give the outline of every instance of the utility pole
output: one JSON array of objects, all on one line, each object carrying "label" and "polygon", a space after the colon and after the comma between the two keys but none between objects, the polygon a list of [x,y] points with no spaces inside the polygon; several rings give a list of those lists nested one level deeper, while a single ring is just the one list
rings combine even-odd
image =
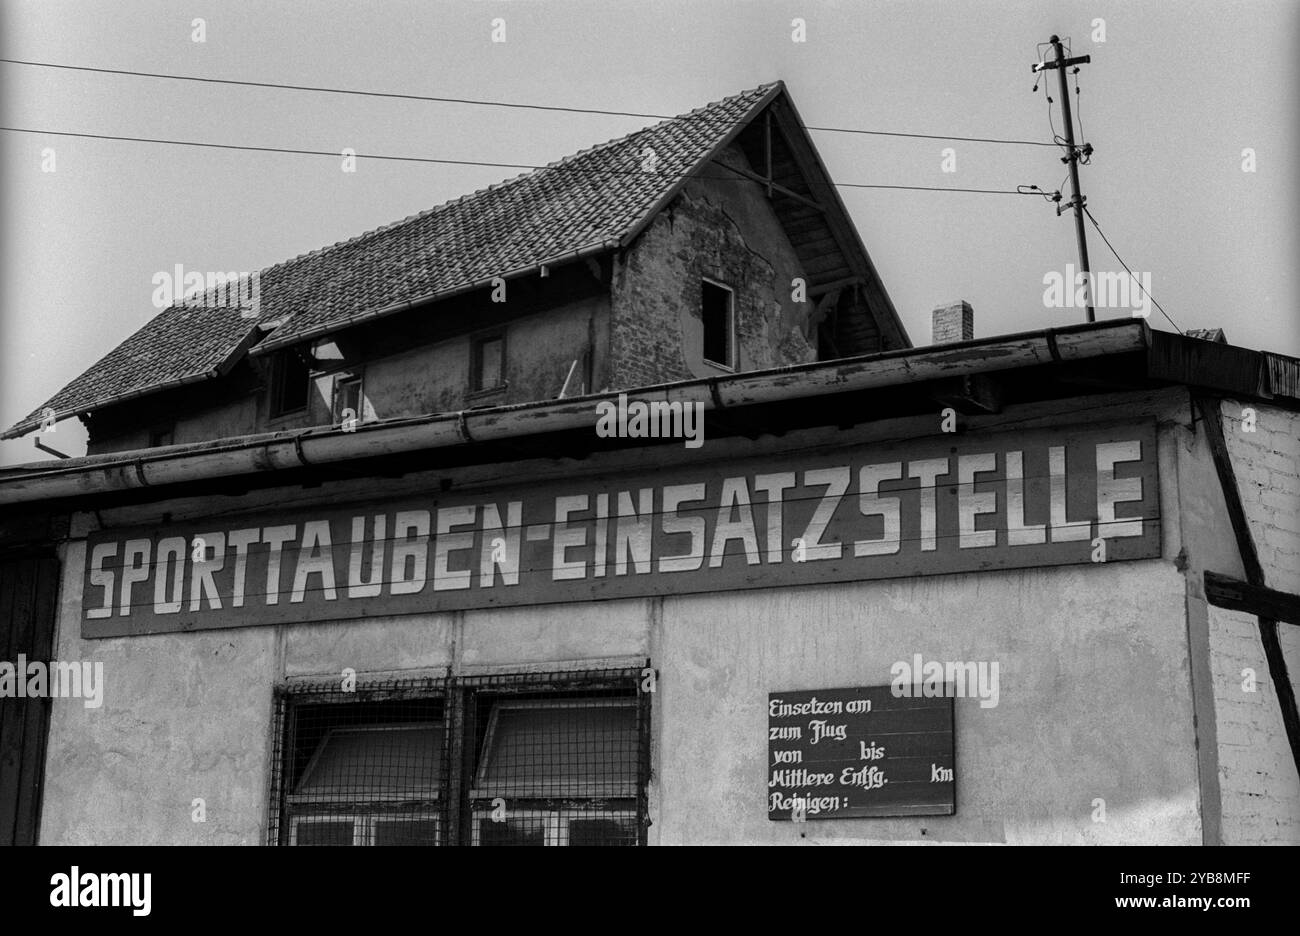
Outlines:
[{"label": "utility pole", "polygon": [[1096,320],[1093,299],[1092,280],[1086,240],[1083,213],[1085,201],[1081,193],[1078,169],[1080,154],[1075,145],[1072,115],[1065,68],[1074,65],[1090,63],[1090,56],[1086,55],[1065,59],[1059,36],[1053,35],[1049,40],[1055,52],[1055,61],[1037,63],[1031,68],[1034,73],[1055,68],[1059,73],[1061,98],[1068,156],[1061,160],[1068,163],[1072,189],[1072,198],[1065,205],[1056,207],[1058,216],[1066,209],[1073,207],[1076,221],[1076,232],[1081,265],[1085,278],[1087,300],[1086,309],[1088,323]]}]

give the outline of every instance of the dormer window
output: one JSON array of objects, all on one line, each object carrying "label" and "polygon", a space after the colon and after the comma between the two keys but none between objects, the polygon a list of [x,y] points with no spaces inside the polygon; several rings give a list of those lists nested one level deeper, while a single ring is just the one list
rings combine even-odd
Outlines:
[{"label": "dormer window", "polygon": [[275,418],[305,411],[307,407],[310,382],[309,369],[299,351],[291,348],[276,355],[272,367],[271,398],[270,403],[271,417]]},{"label": "dormer window", "polygon": [[735,311],[733,291],[727,286],[705,279],[702,283],[703,356],[705,363],[729,370],[736,369],[735,336]]}]

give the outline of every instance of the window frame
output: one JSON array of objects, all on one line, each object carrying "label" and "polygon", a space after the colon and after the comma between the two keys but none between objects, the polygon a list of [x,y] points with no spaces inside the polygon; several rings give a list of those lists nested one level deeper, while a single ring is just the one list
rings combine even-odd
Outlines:
[{"label": "window frame", "polygon": [[331,396],[331,424],[335,426],[342,426],[343,418],[340,406],[341,388],[347,384],[355,383],[357,387],[357,402],[355,414],[355,421],[358,426],[365,421],[365,376],[363,368],[336,372],[332,375]]},{"label": "window frame", "polygon": [[[274,355],[271,363],[270,372],[271,383],[269,405],[269,418],[273,421],[302,415],[308,412],[310,408],[312,376],[310,363],[305,359],[298,348],[290,347]],[[301,406],[290,409],[284,409],[285,388],[288,376],[288,366],[292,355],[303,367],[303,402]]]},{"label": "window frame", "polygon": [[[731,373],[737,372],[739,358],[737,336],[736,290],[731,286],[709,276],[701,276],[701,344],[700,348],[701,358],[704,364]],[[704,288],[705,284],[721,289],[727,294],[726,329],[727,351],[728,361],[724,363],[713,360],[706,355],[708,324],[705,318]]]},{"label": "window frame", "polygon": [[[637,811],[635,806],[604,810],[598,815],[587,809],[517,809],[515,815],[507,817],[506,821],[517,819],[541,820],[544,847],[567,847],[570,842],[569,824],[574,820],[609,819],[631,821],[635,827]],[[474,847],[484,847],[481,840],[483,822],[492,822],[491,810],[474,810],[470,845]]]},{"label": "window frame", "polygon": [[289,844],[295,847],[310,847],[301,845],[297,840],[299,826],[306,824],[318,824],[328,822],[340,822],[346,820],[352,822],[352,846],[362,846],[366,844],[361,831],[363,817],[358,813],[314,813],[303,815],[293,815],[289,817],[290,830],[289,835]]},{"label": "window frame", "polygon": [[[352,822],[352,838],[351,847],[387,847],[378,845],[376,833],[379,825],[385,821],[396,822],[403,814],[399,812],[369,811],[363,809],[350,812],[322,812],[289,816],[289,840],[287,844],[293,847],[314,847],[300,844],[297,840],[299,826],[307,824],[348,821]],[[429,815],[418,815],[418,820],[435,823],[435,838],[441,839],[444,832],[444,823],[441,814]]]},{"label": "window frame", "polygon": [[[468,398],[483,397],[503,392],[509,387],[506,375],[507,351],[507,330],[503,328],[481,331],[470,336],[470,350]],[[491,341],[500,341],[499,366],[499,382],[491,387],[480,387],[483,376],[483,359],[479,349]]]},{"label": "window frame", "polygon": [[[474,846],[480,838],[478,820],[490,817],[491,800],[471,799],[480,770],[476,759],[487,757],[487,721],[495,707],[530,708],[633,706],[635,711],[634,782],[616,791],[616,797],[600,798],[610,791],[595,791],[592,796],[508,799],[511,816],[541,818],[545,845],[567,844],[572,820],[605,818],[633,824],[635,836],[611,841],[607,844],[648,844],[652,696],[643,683],[650,660],[643,664],[592,670],[503,672],[462,676],[360,676],[352,690],[345,691],[336,679],[294,677],[274,687],[270,797],[265,842],[269,845],[293,845],[301,822],[348,818],[353,824],[353,843],[374,845],[378,828],[385,820],[399,821],[402,816],[433,821],[438,846]],[[396,798],[293,793],[324,756],[327,739],[338,730],[426,729],[435,725],[443,729],[441,753],[436,766],[436,798],[411,798],[402,791]],[[402,703],[426,707],[408,720]],[[349,711],[356,704],[374,708]]]}]

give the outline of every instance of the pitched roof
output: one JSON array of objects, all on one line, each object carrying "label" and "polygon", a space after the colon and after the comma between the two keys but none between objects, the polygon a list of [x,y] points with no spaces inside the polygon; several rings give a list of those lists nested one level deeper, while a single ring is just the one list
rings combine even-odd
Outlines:
[{"label": "pitched roof", "polygon": [[[353,238],[262,270],[258,275],[259,314],[252,320],[234,308],[172,306],[161,313],[0,438],[13,438],[35,429],[50,410],[57,420],[91,411],[122,400],[214,377],[228,369],[255,343],[258,353],[303,341],[414,303],[487,284],[491,279],[562,260],[579,253],[628,244],[692,174],[785,89],[780,81],[741,93]],[[654,151],[654,171],[645,171],[646,147]]]}]

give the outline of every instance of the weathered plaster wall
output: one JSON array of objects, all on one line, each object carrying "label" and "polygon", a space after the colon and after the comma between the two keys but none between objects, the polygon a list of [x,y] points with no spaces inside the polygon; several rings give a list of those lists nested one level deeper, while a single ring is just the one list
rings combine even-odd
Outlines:
[{"label": "weathered plaster wall", "polygon": [[97,455],[136,450],[148,447],[149,443],[149,433],[147,429],[142,428],[134,431],[99,439],[92,439],[87,446],[87,455]]},{"label": "weathered plaster wall", "polygon": [[[262,842],[266,827],[273,687],[287,678],[404,671],[442,671],[649,657],[660,674],[652,704],[651,843],[855,841],[958,842],[1199,843],[1203,831],[1186,600],[1176,488],[1187,480],[1174,449],[1182,441],[1167,425],[1160,438],[1164,556],[1156,560],[582,604],[515,608],[92,641],[77,636],[84,546],[76,539],[68,546],[56,647],[60,660],[103,660],[107,685],[103,708],[90,711],[74,700],[56,701],[50,735],[42,842]],[[956,702],[958,802],[956,816],[905,820],[814,820],[801,827],[766,819],[766,698],[773,690],[889,684],[889,666],[918,652],[927,660],[998,661],[1000,700],[995,709],[966,698]],[[103,522],[126,527],[166,510],[176,517],[373,496],[373,479],[356,479],[320,489],[274,489],[215,501],[203,497],[105,510]],[[464,470],[457,485],[635,467],[644,454],[632,451],[598,464],[533,463]],[[824,444],[833,431],[819,430],[774,441],[718,440],[710,451],[721,457]],[[394,497],[436,486],[436,476],[388,480]],[[919,431],[913,421],[895,420],[861,430],[895,438]],[[1021,412],[971,422],[1029,425]],[[192,800],[207,800],[207,823],[191,822]],[[93,515],[77,516],[74,537],[99,524]],[[676,447],[662,457],[687,460],[690,454]],[[1101,799],[1106,821],[1093,821]],[[1062,420],[1055,409],[1038,418]]]},{"label": "weathered plaster wall", "polygon": [[[774,592],[669,599],[664,602],[659,687],[659,760],[663,821],[657,830],[660,843],[791,843],[841,841],[1199,844],[1198,793],[1180,573],[1164,559],[1143,562],[813,587]],[[995,708],[981,708],[973,698],[956,700],[957,815],[908,819],[812,820],[802,825],[767,820],[763,795],[767,778],[766,697],[771,690],[889,684],[891,663],[910,660],[918,652],[927,660],[999,661],[1000,701]],[[1096,799],[1105,801],[1105,822],[1093,821]]]},{"label": "weathered plaster wall", "polygon": [[506,341],[506,374],[509,385],[504,402],[513,403],[556,398],[574,361],[578,361],[568,393],[574,396],[586,380],[586,360],[592,332],[595,338],[596,368],[594,384],[597,389],[607,384],[607,361],[601,336],[608,328],[608,298],[581,301],[565,308],[513,321],[508,327]]},{"label": "weathered plaster wall", "polygon": [[454,411],[463,407],[469,381],[470,345],[468,337],[463,336],[434,345],[415,349],[402,354],[369,362],[364,367],[363,389],[376,418],[389,419],[430,413]]},{"label": "weathered plaster wall", "polygon": [[256,430],[258,423],[258,401],[256,395],[250,394],[229,404],[186,415],[177,420],[173,432],[173,440],[175,444],[193,443],[246,435]]},{"label": "weathered plaster wall", "polygon": [[[701,280],[704,276],[730,286],[735,292],[740,371],[814,361],[817,351],[804,339],[812,303],[792,300],[792,280],[803,275],[798,259],[759,185],[711,165],[703,179],[692,179],[666,211],[660,213],[629,250],[614,279],[612,327],[612,378],[615,386],[637,386],[718,374],[724,371],[705,363],[702,354]],[[744,154],[730,146],[720,158],[728,164],[749,168]]]},{"label": "weathered plaster wall", "polygon": [[[572,363],[577,360],[570,392],[574,393],[585,384],[590,344],[595,339],[595,370],[597,381],[605,379],[607,364],[602,337],[608,330],[608,299],[601,297],[576,301],[561,307],[515,319],[502,326],[506,343],[505,376],[508,384],[504,391],[483,397],[470,395],[471,336],[465,335],[363,363],[367,418],[387,419],[453,411],[475,405],[498,405],[556,398]],[[313,403],[315,423],[328,422],[332,378],[325,377]]]},{"label": "weathered plaster wall", "polygon": [[[347,666],[365,674],[453,669],[647,656],[648,630],[644,601],[607,602],[579,607],[555,606],[455,613],[85,641],[76,634],[84,544],[69,547],[56,658],[103,662],[105,688],[102,707],[87,710],[80,700],[56,700],[50,729],[40,841],[44,844],[264,844],[267,829],[274,687],[292,676],[339,677]],[[203,798],[207,821],[193,821],[194,799]]]},{"label": "weathered plaster wall", "polygon": [[366,363],[364,391],[376,418],[384,419],[453,411],[474,405],[496,405],[556,398],[573,361],[578,360],[570,390],[574,394],[585,382],[590,339],[596,337],[595,367],[598,379],[603,379],[606,362],[599,336],[608,329],[608,299],[592,298],[508,322],[504,327],[506,338],[506,390],[484,397],[469,397],[471,347],[468,335]]},{"label": "weathered plaster wall", "polygon": [[[606,295],[578,300],[505,323],[507,388],[500,393],[470,397],[471,337],[464,335],[356,364],[350,371],[363,371],[366,405],[362,419],[388,419],[454,411],[474,405],[498,405],[556,398],[573,361],[577,360],[569,395],[610,386],[609,355],[609,300]],[[179,444],[242,436],[261,432],[332,423],[334,372],[314,378],[306,413],[270,420],[266,392],[254,393],[230,403],[186,413],[175,422],[174,442]],[[144,428],[95,440],[89,455],[147,448],[150,430]],[[592,372],[591,386],[587,386],[589,366]]]},{"label": "weathered plaster wall", "polygon": [[[57,660],[103,663],[103,702],[99,708],[85,708],[82,699],[58,699],[52,707],[39,842],[45,844],[259,844],[266,811],[273,687],[278,678],[273,629],[148,636],[107,641],[81,640],[79,625],[84,542],[73,541],[66,550],[56,647]],[[205,800],[206,822],[192,821],[195,799]]]},{"label": "weathered plaster wall", "polygon": [[[272,686],[286,676],[337,675],[350,666],[360,673],[487,666],[650,656],[660,673],[654,705],[653,843],[835,840],[967,842],[1200,842],[1196,780],[1179,573],[1163,559],[1149,562],[811,587],[790,590],[491,611],[84,642],[64,629],[58,638],[60,658],[104,660],[107,689],[102,710],[60,702],[52,722],[42,840],[47,843],[260,843],[265,833]],[[966,698],[956,702],[958,808],[956,816],[919,819],[813,821],[802,827],[766,820],[766,697],[771,690],[889,683],[889,665],[919,652],[927,659],[999,661],[1000,701],[995,709]],[[198,796],[207,801],[207,823],[191,822],[191,802]],[[1093,821],[1097,798],[1105,799],[1106,821]]]}]

